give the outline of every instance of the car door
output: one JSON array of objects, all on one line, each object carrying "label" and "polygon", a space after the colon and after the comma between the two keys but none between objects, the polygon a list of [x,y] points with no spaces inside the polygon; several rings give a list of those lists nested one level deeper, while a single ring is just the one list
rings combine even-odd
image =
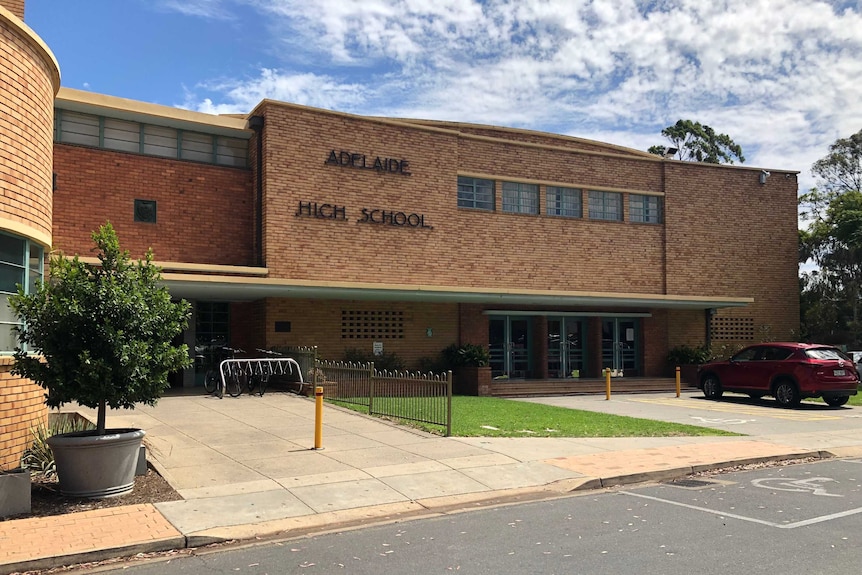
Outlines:
[{"label": "car door", "polygon": [[749,387],[749,383],[752,377],[751,372],[755,358],[759,351],[759,347],[750,347],[742,350],[730,358],[719,375],[721,380],[722,386],[726,389],[744,389]]},{"label": "car door", "polygon": [[781,372],[785,361],[788,355],[787,350],[779,347],[769,346],[764,346],[759,349],[753,361],[749,364],[747,387],[754,391],[762,393],[768,393],[773,376]]}]

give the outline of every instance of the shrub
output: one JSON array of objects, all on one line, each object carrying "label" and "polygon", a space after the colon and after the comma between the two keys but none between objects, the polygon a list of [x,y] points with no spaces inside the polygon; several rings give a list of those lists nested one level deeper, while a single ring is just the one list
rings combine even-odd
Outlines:
[{"label": "shrub", "polygon": [[360,350],[355,348],[345,350],[344,361],[348,362],[365,364],[373,362],[375,370],[382,371],[392,371],[390,372],[404,371],[406,367],[405,361],[394,352],[386,352],[380,355],[374,355],[373,353]]},{"label": "shrub", "polygon": [[22,468],[38,473],[50,478],[56,475],[54,456],[47,442],[48,438],[54,435],[95,429],[95,425],[84,417],[76,417],[77,414],[51,414],[47,425],[43,423],[31,430],[33,441],[29,448],[25,451],[22,457]]},{"label": "shrub", "polygon": [[450,365],[454,367],[471,366],[480,367],[488,365],[490,358],[488,349],[482,345],[472,344],[468,343],[460,346],[453,344],[443,350],[442,355]]},{"label": "shrub", "polygon": [[668,352],[667,361],[672,365],[679,365],[702,364],[712,360],[712,354],[709,348],[703,345],[694,347],[687,345],[681,345],[673,348]]}]

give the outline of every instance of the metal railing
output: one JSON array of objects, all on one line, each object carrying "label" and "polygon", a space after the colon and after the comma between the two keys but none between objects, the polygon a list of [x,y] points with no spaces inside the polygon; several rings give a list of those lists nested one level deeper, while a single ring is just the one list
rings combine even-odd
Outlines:
[{"label": "metal railing", "polygon": [[409,372],[382,372],[375,370],[373,362],[366,364],[324,361],[318,360],[308,378],[312,385],[324,387],[324,398],[366,407],[369,414],[442,426],[446,436],[451,436],[452,371],[440,374]]},{"label": "metal railing", "polygon": [[[224,390],[228,378],[242,376],[263,378],[264,383],[271,376],[297,375],[300,392],[303,386],[307,384],[303,379],[302,373],[298,362],[288,357],[274,357],[272,358],[227,359],[220,362],[219,368],[222,390]],[[261,395],[264,388],[262,386]]]},{"label": "metal railing", "polygon": [[317,359],[317,355],[318,351],[316,346],[276,346],[271,348],[272,352],[277,353],[285,357],[292,358],[298,363],[301,373],[309,380],[311,379],[310,375]]}]

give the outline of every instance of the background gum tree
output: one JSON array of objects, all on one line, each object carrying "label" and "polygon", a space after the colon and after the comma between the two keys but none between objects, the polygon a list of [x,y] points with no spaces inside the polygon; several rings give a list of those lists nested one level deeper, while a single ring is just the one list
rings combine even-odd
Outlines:
[{"label": "background gum tree", "polygon": [[734,142],[728,135],[716,133],[711,127],[694,121],[680,119],[673,125],[662,130],[661,134],[670,142],[669,146],[662,145],[650,146],[648,152],[665,157],[671,147],[677,151],[669,156],[684,161],[692,161],[717,164],[722,163],[734,164],[734,158],[743,164],[745,160],[741,147]]},{"label": "background gum tree", "polygon": [[800,216],[808,225],[800,234],[800,263],[812,261],[818,268],[801,276],[803,334],[812,339],[848,344],[857,347],[862,343],[862,259],[862,130],[847,138],[841,138],[831,145],[828,154],[811,167],[819,185],[800,197]]},{"label": "background gum tree", "polygon": [[152,252],[148,251],[143,261],[131,262],[128,252],[120,250],[118,236],[109,222],[92,234],[100,265],[93,265],[59,255],[51,255],[50,278],[38,285],[34,293],[25,296],[22,289],[9,299],[13,310],[24,323],[18,334],[21,347],[15,349],[13,373],[27,378],[46,389],[46,405],[54,408],[73,401],[98,410],[97,434],[106,434],[106,408],[133,408],[136,403],[153,405],[168,386],[168,373],[191,366],[187,345],[174,345],[173,340],[186,328],[190,312],[186,301],[173,302],[166,288],[159,286],[160,269],[152,263]]}]

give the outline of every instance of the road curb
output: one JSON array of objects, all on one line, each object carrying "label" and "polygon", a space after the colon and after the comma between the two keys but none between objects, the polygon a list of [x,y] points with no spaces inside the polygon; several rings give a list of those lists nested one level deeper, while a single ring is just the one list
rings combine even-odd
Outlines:
[{"label": "road curb", "polygon": [[125,557],[130,557],[141,554],[161,552],[185,548],[187,544],[185,536],[181,535],[147,542],[102,549],[84,551],[52,557],[42,557],[10,563],[0,564],[0,575],[30,571],[65,567]]}]

